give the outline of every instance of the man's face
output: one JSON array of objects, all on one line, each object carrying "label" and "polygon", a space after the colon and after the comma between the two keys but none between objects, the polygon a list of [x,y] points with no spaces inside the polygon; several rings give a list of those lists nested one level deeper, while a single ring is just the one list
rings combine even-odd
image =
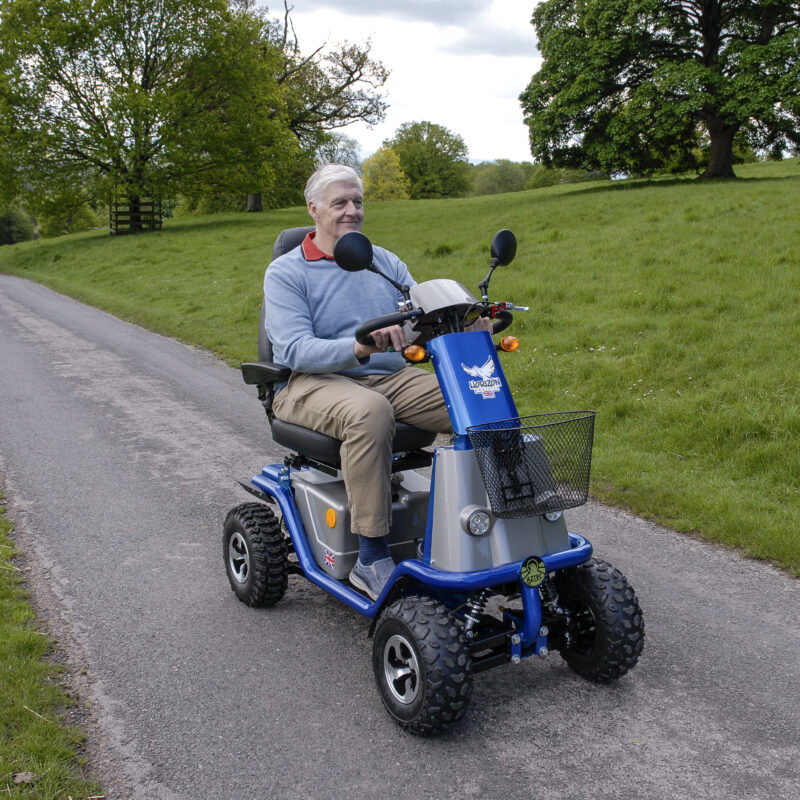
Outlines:
[{"label": "man's face", "polygon": [[355,230],[360,231],[362,227],[364,218],[362,193],[356,183],[348,181],[337,181],[328,185],[322,195],[320,202],[316,205],[312,200],[308,204],[308,210],[315,221],[317,229],[317,240],[319,244],[329,244],[331,248],[337,239],[346,232]]}]

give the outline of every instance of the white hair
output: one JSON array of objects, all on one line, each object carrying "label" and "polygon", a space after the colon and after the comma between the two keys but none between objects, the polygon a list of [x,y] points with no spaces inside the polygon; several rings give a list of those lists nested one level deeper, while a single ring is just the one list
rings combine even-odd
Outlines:
[{"label": "white hair", "polygon": [[363,194],[363,184],[357,172],[351,167],[339,164],[326,164],[315,171],[308,180],[305,188],[304,195],[307,202],[319,203],[325,190],[331,183],[339,181],[355,183]]}]

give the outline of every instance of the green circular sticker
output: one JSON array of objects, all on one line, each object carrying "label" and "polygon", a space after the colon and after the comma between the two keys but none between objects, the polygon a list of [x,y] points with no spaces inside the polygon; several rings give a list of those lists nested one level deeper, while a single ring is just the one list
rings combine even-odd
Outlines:
[{"label": "green circular sticker", "polygon": [[545,564],[541,558],[535,556],[531,556],[524,561],[521,567],[521,578],[524,584],[532,588],[540,585],[543,581],[546,575],[546,568]]}]

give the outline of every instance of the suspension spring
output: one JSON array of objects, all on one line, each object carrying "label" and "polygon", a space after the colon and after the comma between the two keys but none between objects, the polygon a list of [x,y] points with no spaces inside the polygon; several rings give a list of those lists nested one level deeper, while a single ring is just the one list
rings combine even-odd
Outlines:
[{"label": "suspension spring", "polygon": [[479,616],[483,611],[489,596],[489,589],[484,589],[467,600],[465,614],[466,623],[465,628],[465,635],[468,640],[474,638],[474,634],[473,627],[480,621]]},{"label": "suspension spring", "polygon": [[568,647],[571,644],[572,636],[570,629],[571,617],[567,609],[560,606],[558,593],[551,579],[548,575],[540,588],[540,593],[542,600],[543,606],[555,617],[563,619],[565,623],[565,629],[563,634],[565,643]]}]

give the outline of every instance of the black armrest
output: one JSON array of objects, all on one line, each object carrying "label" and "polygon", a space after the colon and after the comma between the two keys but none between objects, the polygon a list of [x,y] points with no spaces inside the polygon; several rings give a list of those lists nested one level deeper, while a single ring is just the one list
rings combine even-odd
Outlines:
[{"label": "black armrest", "polygon": [[249,362],[241,364],[240,368],[243,376],[244,382],[249,385],[270,384],[283,381],[287,381],[291,373],[290,368],[271,362]]}]

